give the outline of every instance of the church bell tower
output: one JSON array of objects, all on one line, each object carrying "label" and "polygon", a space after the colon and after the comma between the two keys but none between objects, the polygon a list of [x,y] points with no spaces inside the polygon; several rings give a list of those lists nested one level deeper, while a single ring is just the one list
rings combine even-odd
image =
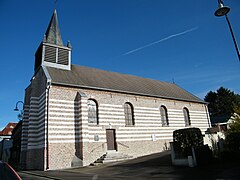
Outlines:
[{"label": "church bell tower", "polygon": [[35,54],[35,68],[34,66],[35,73],[39,68],[39,67],[43,65],[61,69],[70,70],[71,70],[71,51],[72,47],[69,41],[66,46],[64,46],[62,40],[59,25],[58,23],[57,12],[55,8],[46,32],[42,41]]}]

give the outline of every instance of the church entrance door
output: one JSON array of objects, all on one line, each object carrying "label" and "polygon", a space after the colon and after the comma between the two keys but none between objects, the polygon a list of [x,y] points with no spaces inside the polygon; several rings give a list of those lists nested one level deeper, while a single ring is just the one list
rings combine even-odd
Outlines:
[{"label": "church entrance door", "polygon": [[115,129],[106,129],[106,134],[107,146],[107,150],[117,150],[116,142],[116,138]]}]

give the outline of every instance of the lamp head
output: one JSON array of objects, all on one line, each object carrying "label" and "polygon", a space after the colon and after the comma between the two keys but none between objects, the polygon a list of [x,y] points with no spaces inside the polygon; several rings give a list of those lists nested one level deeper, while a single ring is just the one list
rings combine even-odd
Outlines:
[{"label": "lamp head", "polygon": [[14,110],[15,111],[19,111],[19,108],[18,110],[17,105]]},{"label": "lamp head", "polygon": [[217,10],[216,10],[214,14],[216,14],[214,15],[218,17],[226,15],[230,10],[230,8],[226,6],[224,6],[222,2],[219,2],[219,6]]}]

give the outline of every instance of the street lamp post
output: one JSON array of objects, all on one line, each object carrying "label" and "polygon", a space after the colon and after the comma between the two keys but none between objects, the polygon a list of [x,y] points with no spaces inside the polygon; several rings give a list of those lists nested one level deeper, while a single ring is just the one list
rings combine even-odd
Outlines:
[{"label": "street lamp post", "polygon": [[230,30],[231,34],[235,47],[238,57],[238,58],[240,62],[240,55],[238,45],[233,32],[232,27],[230,23],[229,19],[227,15],[230,10],[230,8],[226,6],[224,6],[223,0],[218,0],[219,8],[215,11],[214,15],[218,17],[225,16],[226,19]]},{"label": "street lamp post", "polygon": [[[22,101],[18,101],[16,104],[16,106],[14,110],[15,111],[19,111],[18,106],[19,103],[22,103],[22,105],[24,108],[24,103]],[[22,107],[22,111],[21,109],[19,116],[18,114],[18,119],[21,120],[22,120],[23,116],[23,109]]]}]

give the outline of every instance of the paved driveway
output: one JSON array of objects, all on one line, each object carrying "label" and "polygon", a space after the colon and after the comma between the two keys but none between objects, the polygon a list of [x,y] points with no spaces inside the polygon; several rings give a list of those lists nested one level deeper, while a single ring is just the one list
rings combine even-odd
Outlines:
[{"label": "paved driveway", "polygon": [[153,179],[201,179],[240,179],[240,163],[214,163],[199,167],[189,168],[191,167],[176,167],[171,165],[170,151],[165,151],[167,152],[159,153],[122,162],[106,164],[94,167],[84,167],[68,169],[63,170],[47,171],[44,172],[40,171],[24,171],[20,172],[20,176],[24,179],[24,175],[30,175],[38,177],[43,177],[47,179],[62,179],[66,180],[85,179],[95,180],[110,179],[134,179],[138,180]]}]

